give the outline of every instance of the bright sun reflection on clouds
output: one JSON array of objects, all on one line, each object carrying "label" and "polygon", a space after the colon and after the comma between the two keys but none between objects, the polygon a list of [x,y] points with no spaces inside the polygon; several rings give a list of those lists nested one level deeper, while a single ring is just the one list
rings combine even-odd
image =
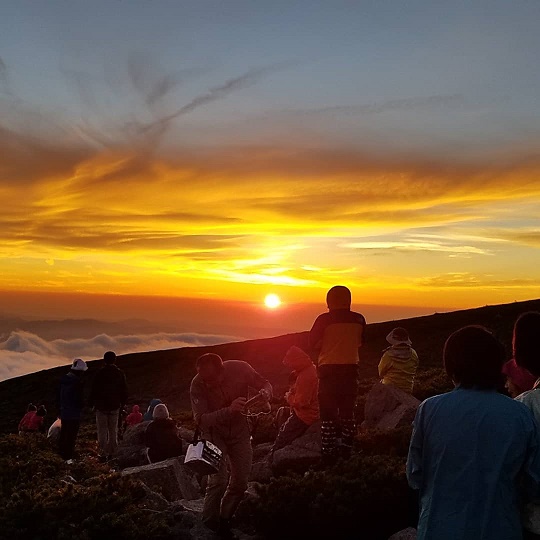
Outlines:
[{"label": "bright sun reflection on clouds", "polygon": [[281,301],[279,297],[275,294],[267,294],[264,300],[265,306],[271,309],[275,309],[281,305]]}]

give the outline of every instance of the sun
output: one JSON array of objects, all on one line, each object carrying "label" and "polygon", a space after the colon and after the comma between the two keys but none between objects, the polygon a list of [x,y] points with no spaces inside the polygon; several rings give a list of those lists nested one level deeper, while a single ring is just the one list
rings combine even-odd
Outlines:
[{"label": "sun", "polygon": [[265,296],[264,302],[265,306],[271,309],[275,309],[281,305],[281,301],[279,297],[275,294],[269,294]]}]

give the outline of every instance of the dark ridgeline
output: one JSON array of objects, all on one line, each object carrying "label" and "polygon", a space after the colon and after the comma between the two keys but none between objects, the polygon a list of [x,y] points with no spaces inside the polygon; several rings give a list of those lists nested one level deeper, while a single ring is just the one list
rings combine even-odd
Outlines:
[{"label": "dark ridgeline", "polygon": [[[185,347],[179,349],[130,354],[118,357],[117,365],[124,371],[129,382],[129,402],[146,403],[158,395],[173,410],[190,410],[189,395],[189,386],[195,371],[195,359],[205,352],[215,352],[225,360],[232,359],[247,361],[273,384],[277,396],[282,395],[287,388],[288,370],[281,363],[288,348],[293,345],[307,349],[308,331],[276,337],[202,347]],[[454,331],[467,324],[480,324],[492,329],[507,348],[507,357],[510,358],[512,328],[516,318],[522,312],[540,309],[540,299],[472,309],[372,324],[367,324],[366,341],[361,353],[360,374],[361,379],[373,379],[377,377],[377,367],[382,351],[387,345],[384,337],[396,326],[406,327],[420,358],[419,377],[425,369],[442,367],[442,351],[445,340]],[[15,432],[22,413],[29,402],[44,403],[49,412],[46,420],[49,425],[54,420],[55,408],[55,397],[61,375],[69,369],[66,365],[0,382],[0,434]],[[102,361],[89,361],[88,366],[86,392],[90,386],[90,382],[101,365]],[[355,307],[361,308],[361,301]]]}]

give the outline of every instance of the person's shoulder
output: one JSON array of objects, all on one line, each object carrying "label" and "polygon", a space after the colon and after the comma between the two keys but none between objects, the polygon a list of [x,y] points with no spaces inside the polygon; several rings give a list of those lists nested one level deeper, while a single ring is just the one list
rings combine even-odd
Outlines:
[{"label": "person's shoulder", "polygon": [[530,403],[540,403],[540,389],[533,389],[524,392],[516,397],[515,401],[527,404]]},{"label": "person's shoulder", "polygon": [[199,374],[195,374],[191,381],[190,387],[190,391],[192,391],[201,388],[203,385],[203,381]]},{"label": "person's shoulder", "polygon": [[351,315],[358,323],[362,324],[366,324],[366,320],[364,316],[360,313],[352,311],[351,310]]},{"label": "person's shoulder", "polygon": [[247,371],[253,369],[251,365],[248,362],[240,360],[228,360],[223,362],[224,369],[227,371]]}]

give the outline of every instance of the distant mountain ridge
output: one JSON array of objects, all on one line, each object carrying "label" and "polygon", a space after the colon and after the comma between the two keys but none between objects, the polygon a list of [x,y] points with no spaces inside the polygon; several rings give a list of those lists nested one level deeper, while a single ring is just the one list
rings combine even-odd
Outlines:
[{"label": "distant mountain ridge", "polygon": [[[145,407],[150,399],[158,397],[167,403],[172,412],[189,410],[189,385],[195,371],[194,366],[196,358],[203,353],[211,351],[220,354],[225,360],[234,359],[247,361],[271,381],[278,395],[284,392],[287,381],[287,371],[280,362],[290,345],[296,345],[307,350],[308,332],[300,332],[275,337],[201,347],[194,347],[130,354],[119,357],[118,365],[126,374],[130,391],[130,403],[137,403]],[[465,325],[472,324],[482,324],[493,330],[506,347],[508,358],[511,354],[511,336],[513,324],[520,313],[532,310],[540,311],[540,299],[483,307],[399,320],[368,324],[365,344],[362,349],[359,371],[361,379],[377,378],[377,366],[383,349],[389,346],[384,339],[393,327],[400,326],[407,328],[419,356],[421,370],[441,366],[443,345],[450,333]],[[28,403],[45,403],[50,412],[49,419],[55,414],[55,397],[60,377],[68,367],[63,366],[34,373],[0,382],[0,432],[13,432]],[[87,389],[92,378],[102,365],[102,361],[91,361],[86,376]]]}]

